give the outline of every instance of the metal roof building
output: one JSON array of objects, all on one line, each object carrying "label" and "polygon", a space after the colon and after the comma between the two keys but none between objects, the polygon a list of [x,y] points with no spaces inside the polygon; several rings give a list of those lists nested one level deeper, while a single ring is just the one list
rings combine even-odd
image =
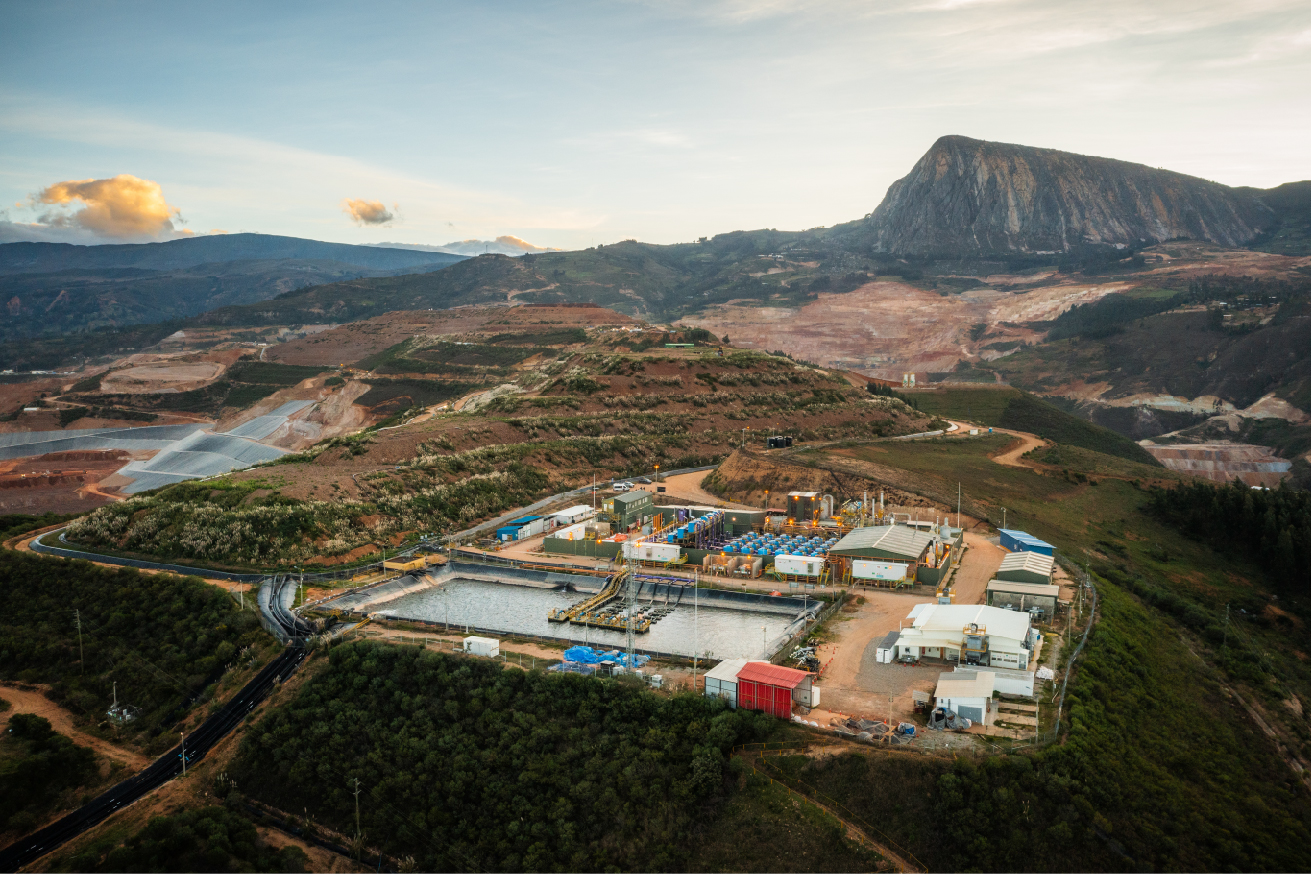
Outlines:
[{"label": "metal roof building", "polygon": [[752,660],[748,659],[731,659],[722,661],[704,675],[704,694],[708,697],[718,697],[726,701],[729,707],[734,709],[737,707],[738,673]]},{"label": "metal roof building", "polygon": [[1051,555],[1028,551],[1014,552],[1004,557],[994,577],[998,580],[1045,585],[1051,584],[1054,573],[1055,562]]},{"label": "metal roof building", "polygon": [[972,627],[986,642],[987,655],[985,665],[1021,670],[1027,668],[1032,648],[1032,620],[1028,613],[981,605],[920,604],[908,618],[913,625],[902,629],[896,646],[897,656],[906,655],[922,658],[940,659],[950,662],[961,660],[966,637]]},{"label": "metal roof building", "polygon": [[1055,547],[1048,543],[1023,531],[1011,529],[999,529],[1000,535],[1000,546],[1012,552],[1034,552],[1050,556],[1054,555]]},{"label": "metal roof building", "polygon": [[759,710],[784,719],[790,718],[794,701],[803,706],[813,707],[819,704],[819,690],[812,686],[812,675],[804,671],[773,665],[767,662],[748,662],[737,674],[737,705],[745,709]]},{"label": "metal roof building", "polygon": [[987,586],[986,597],[987,605],[1022,611],[1028,611],[1035,608],[1042,610],[1045,618],[1049,619],[1054,615],[1059,595],[1059,586],[1052,584],[1047,585],[997,580],[991,580]]},{"label": "metal roof building", "polygon": [[880,558],[914,562],[919,561],[934,542],[934,535],[907,526],[897,525],[856,528],[841,539],[829,550],[828,554],[861,558]]},{"label": "metal roof building", "polygon": [[987,671],[979,671],[965,674],[953,673],[940,675],[935,692],[937,706],[953,710],[959,715],[985,725],[992,723],[993,708],[991,700],[995,682],[995,673]]}]

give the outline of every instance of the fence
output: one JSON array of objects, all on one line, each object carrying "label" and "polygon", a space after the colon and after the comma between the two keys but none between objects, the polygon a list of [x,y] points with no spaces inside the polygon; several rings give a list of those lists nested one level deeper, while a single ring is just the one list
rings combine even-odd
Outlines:
[{"label": "fence", "polygon": [[1059,562],[1079,580],[1081,584],[1087,587],[1091,595],[1091,601],[1089,618],[1079,643],[1067,662],[1065,675],[1062,682],[1057,710],[1055,726],[1051,736],[1053,740],[1059,736],[1060,726],[1064,701],[1069,678],[1077,658],[1083,649],[1096,618],[1096,612],[1098,604],[1098,597],[1096,588],[1089,575],[1071,562],[1058,558]]}]

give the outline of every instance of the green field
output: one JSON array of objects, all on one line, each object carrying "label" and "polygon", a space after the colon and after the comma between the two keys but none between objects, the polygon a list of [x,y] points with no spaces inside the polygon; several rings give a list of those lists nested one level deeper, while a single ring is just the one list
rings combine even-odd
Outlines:
[{"label": "green field", "polygon": [[957,418],[989,427],[1003,428],[1032,433],[1049,440],[1131,460],[1149,466],[1160,466],[1149,453],[1133,441],[1115,432],[1074,416],[1031,394],[1008,388],[991,388],[969,389],[958,388],[910,392],[908,396],[916,401],[920,410],[931,415],[947,418]]}]

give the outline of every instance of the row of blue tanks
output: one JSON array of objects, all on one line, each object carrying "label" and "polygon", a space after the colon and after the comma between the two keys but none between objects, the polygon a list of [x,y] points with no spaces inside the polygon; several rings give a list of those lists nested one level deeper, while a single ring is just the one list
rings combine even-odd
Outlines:
[{"label": "row of blue tanks", "polygon": [[773,535],[754,533],[740,536],[729,541],[720,549],[724,555],[751,555],[772,557],[778,555],[825,557],[830,548],[838,542],[837,536],[822,537],[818,535],[807,537],[803,535]]}]

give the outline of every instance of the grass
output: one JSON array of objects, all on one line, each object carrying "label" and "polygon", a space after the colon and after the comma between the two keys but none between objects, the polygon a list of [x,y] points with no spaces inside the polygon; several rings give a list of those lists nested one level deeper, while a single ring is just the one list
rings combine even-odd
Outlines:
[{"label": "grass", "polygon": [[1077,446],[1110,455],[1118,456],[1150,466],[1159,466],[1153,457],[1133,441],[1113,431],[1072,415],[1033,395],[1015,389],[981,388],[912,392],[909,396],[916,400],[921,412],[946,418],[958,418],[990,427],[997,427],[1028,432],[1058,443]]}]

